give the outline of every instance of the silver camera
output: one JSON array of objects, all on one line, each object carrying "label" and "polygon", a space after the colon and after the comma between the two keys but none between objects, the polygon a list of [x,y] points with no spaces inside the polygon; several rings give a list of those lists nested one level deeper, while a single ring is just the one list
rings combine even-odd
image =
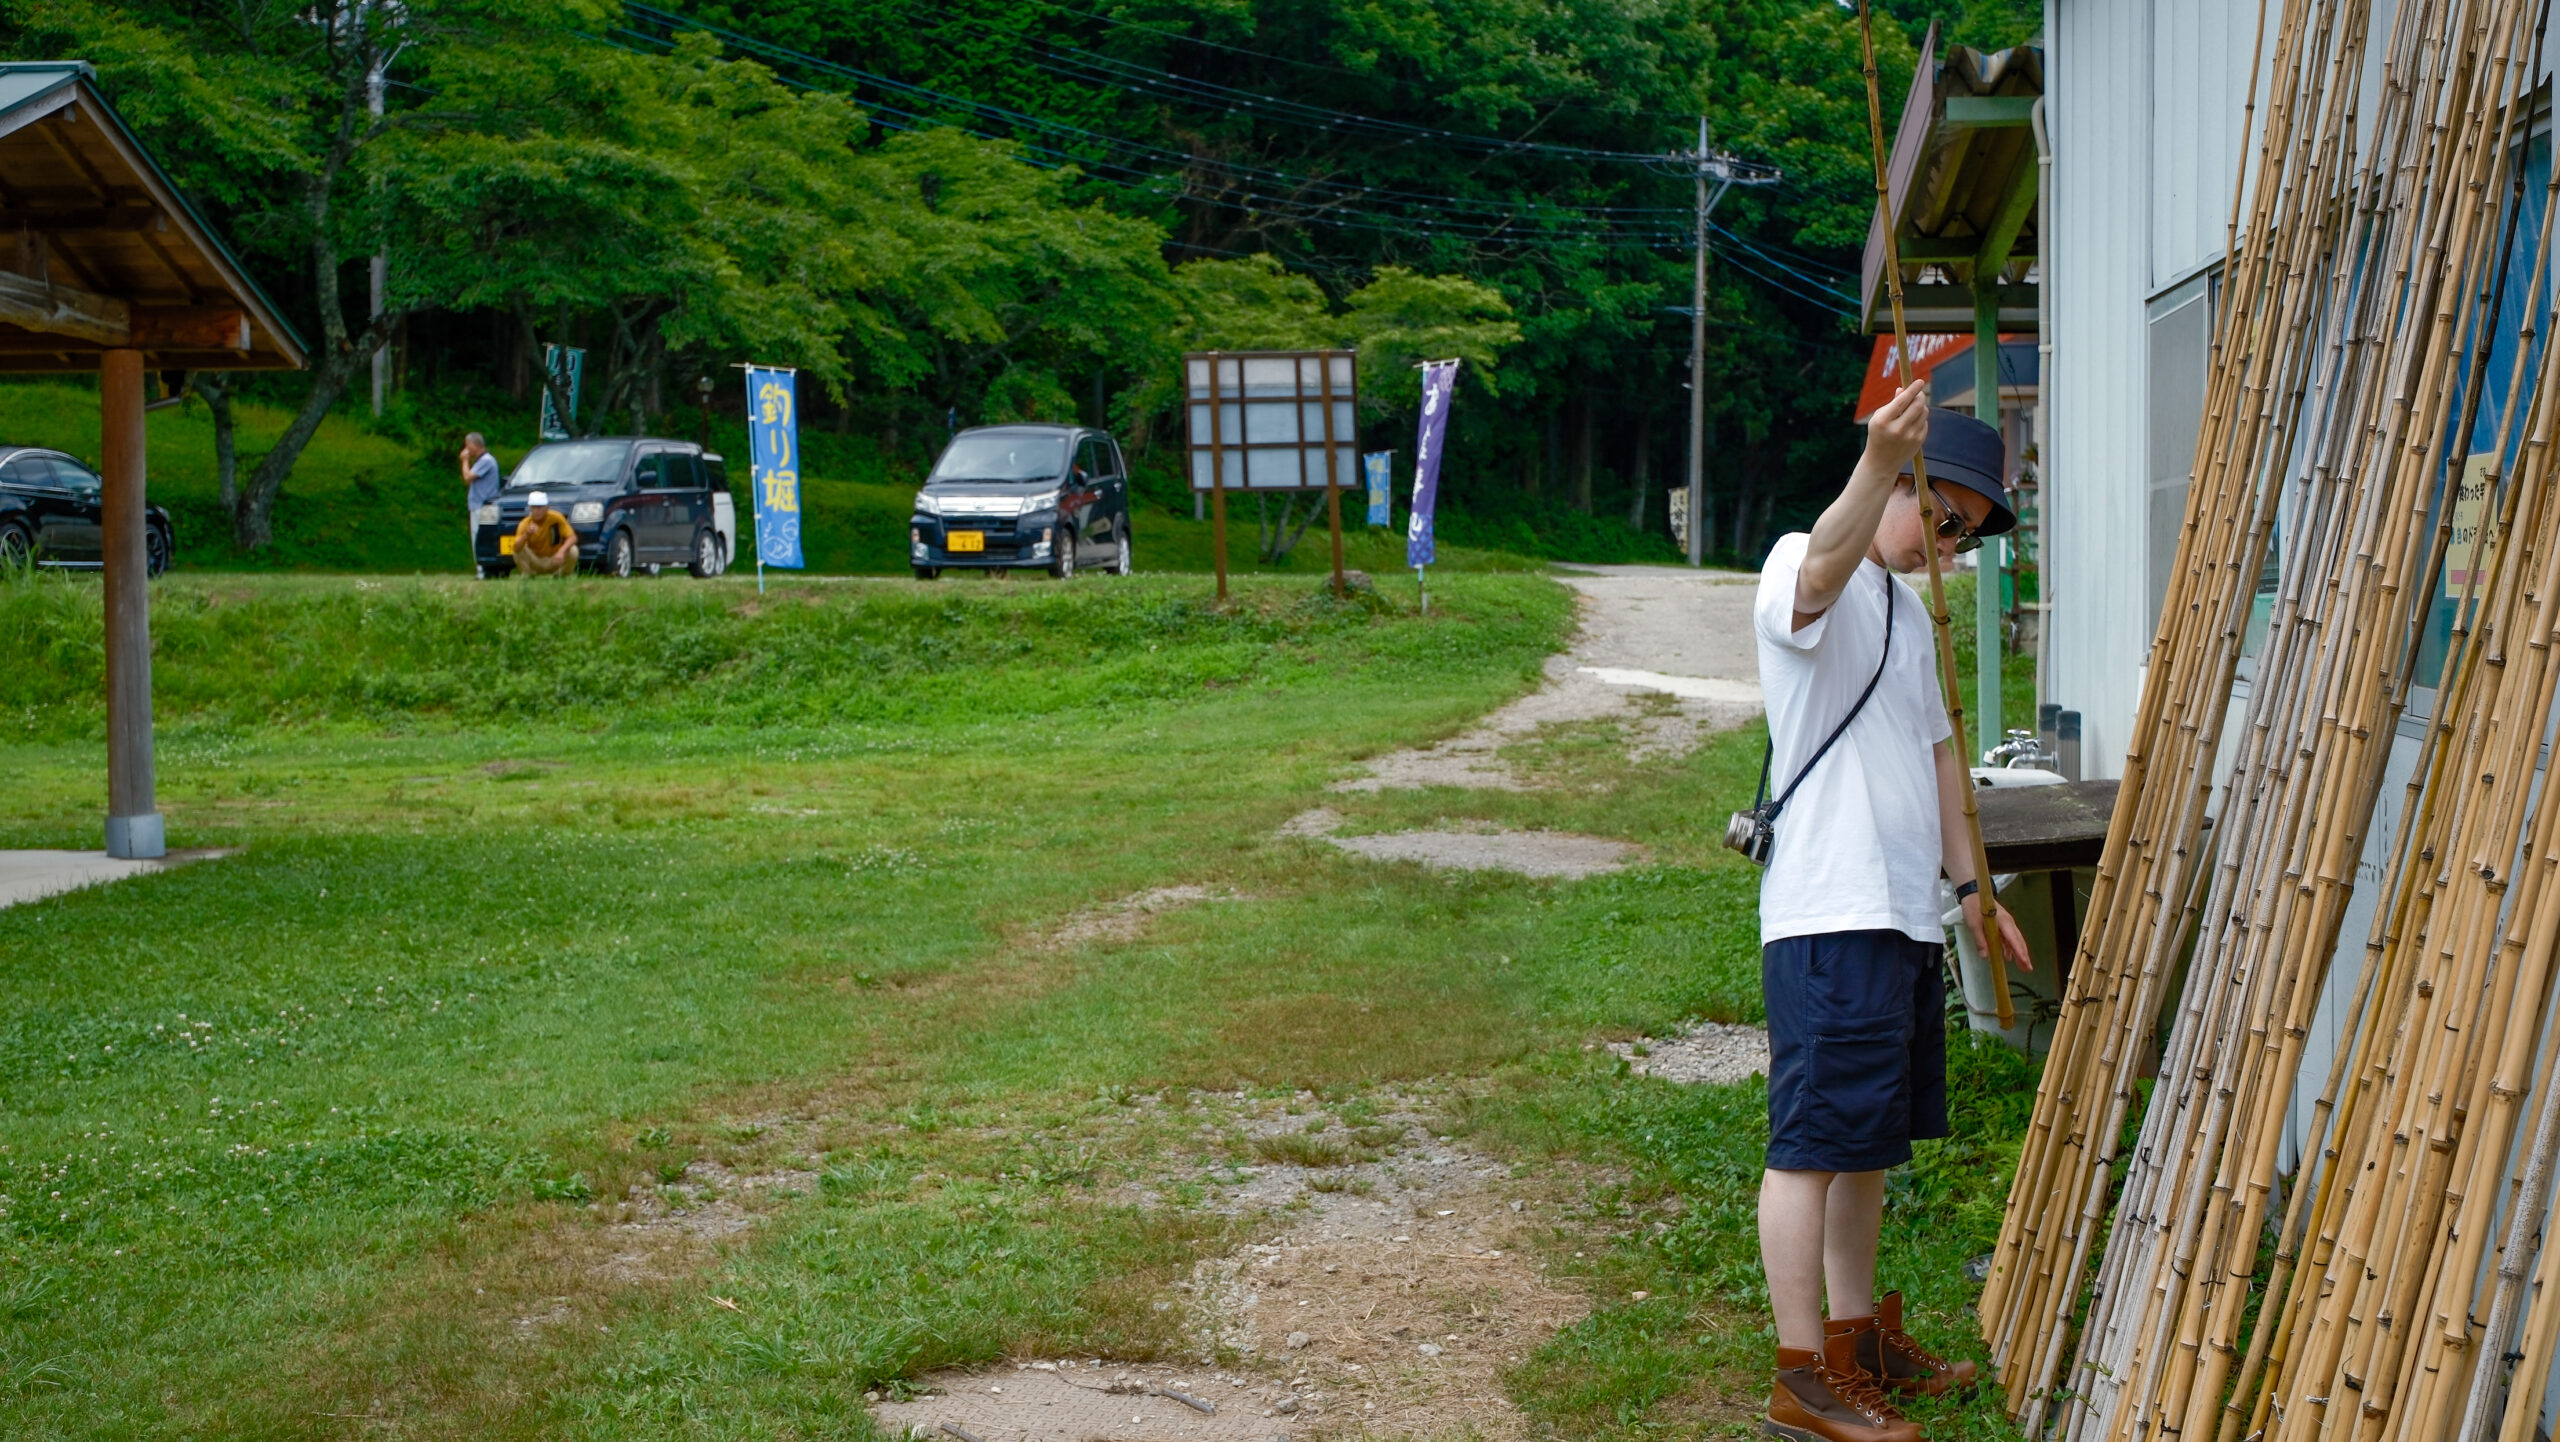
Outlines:
[{"label": "silver camera", "polygon": [[1724,846],[1737,852],[1756,865],[1766,867],[1774,842],[1773,807],[1764,806],[1750,811],[1732,813],[1724,839]]}]

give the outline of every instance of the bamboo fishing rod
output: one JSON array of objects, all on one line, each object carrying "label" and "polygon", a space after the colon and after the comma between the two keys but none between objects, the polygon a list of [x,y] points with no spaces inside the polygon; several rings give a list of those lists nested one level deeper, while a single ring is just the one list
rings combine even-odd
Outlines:
[{"label": "bamboo fishing rod", "polygon": [[[2389,853],[2394,894],[2375,910],[2362,968],[2323,1089],[2313,1106],[2303,1145],[2304,1167],[2277,1234],[2274,1262],[2245,1358],[2217,1429],[2217,1442],[2236,1442],[2244,1429],[2255,1433],[2268,1425],[2270,1404],[2288,1389],[2286,1382],[2260,1387],[2263,1368],[2287,1373],[2287,1340],[2300,1322],[2308,1295],[2288,1285],[2306,1246],[2312,1276],[2325,1270],[2330,1224],[2322,1222],[2352,1188],[2337,1181],[2343,1164],[2356,1148],[2357,1116],[2366,1087],[2342,1091],[2351,1058],[2372,1058],[2404,1003],[2397,919],[2410,913],[2421,869],[2410,861],[2438,844],[2432,819],[2452,750],[2454,719],[2477,671],[2478,648],[2469,642],[2470,593],[2479,585],[2481,543],[2511,535],[2520,486],[2509,486],[2498,524],[2476,536],[2468,563],[2464,602],[2437,683],[2438,711],[2407,785],[2399,838]],[[2528,311],[2494,449],[2503,457],[2513,428],[2526,358],[2532,353],[2536,321]],[[2551,218],[2560,202],[2560,176],[2555,176],[2546,197],[2544,226],[2528,295],[2540,295],[2551,246]],[[2404,706],[2416,659],[2414,633],[2400,662],[2394,713]],[[2507,253],[2521,209],[2523,175],[2518,169],[2514,209],[2499,255]],[[2439,575],[2445,539],[2442,529],[2423,574]],[[2536,61],[2525,70],[2526,82],[2539,73],[2541,26],[2536,24]],[[2465,434],[2482,372],[2474,366],[2474,394],[2466,402]],[[2485,313],[2501,313],[2494,293]],[[2528,417],[2527,433],[2539,431]]]},{"label": "bamboo fishing rod", "polygon": [[[1952,744],[1962,779],[1964,829],[1973,856],[1986,969],[1995,990],[1997,1022],[2004,1033],[2015,1028],[2016,1019],[2003,940],[1999,933],[1996,891],[1980,829],[1949,613],[1946,606],[1938,549],[1939,513],[1922,454],[1914,453],[1911,466],[1922,522],[1933,623]],[[1863,66],[1875,180],[1900,387],[1908,388],[1913,378],[1898,251],[1897,222],[1889,191],[1889,164],[1882,133],[1881,110],[1869,0],[1858,0]],[[1990,575],[1977,570],[1977,584],[1990,583]]]},{"label": "bamboo fishing rod", "polygon": [[[2389,1044],[2372,1061],[2367,1083],[2376,1099],[2357,1175],[2370,1174],[2371,1185],[2357,1187],[2335,1242],[2316,1319],[2310,1319],[2303,1373],[2278,1389],[2322,1412],[2339,1371],[2372,1384],[2364,1400],[2369,1406],[2394,1385],[2390,1379],[2370,1377],[2386,1320],[2404,1320],[2428,1261],[2411,1254],[2402,1239],[2412,1236],[2411,1207],[2437,1187],[2451,1156],[2433,1150],[2459,1120],[2445,1114],[2449,1041],[2431,1017],[2460,1025],[2447,1011],[2468,988],[2470,948],[2458,938],[2477,925],[2477,899],[2453,868],[2453,845],[2438,845],[2423,853],[2431,879],[2419,888],[2419,910],[2398,945],[2409,950],[2419,986]],[[2411,483],[2426,475],[2441,421],[2408,418],[2410,383],[2427,353],[2451,359],[2448,347],[2430,345],[2402,362],[2393,407],[2392,426],[2419,444],[2399,444],[2392,461],[2403,533],[2427,511],[2427,489]],[[2477,835],[2477,807],[2455,791],[2447,843]],[[2469,757],[2480,743],[2480,712],[2472,709],[2463,728],[2465,760],[2451,774],[2476,775]],[[2448,714],[2464,714],[2449,695],[2438,704]],[[2444,903],[2429,904],[2428,895],[2450,884]],[[2464,7],[2444,15],[2447,36]],[[2430,257],[2444,255],[2442,241],[2430,241]],[[2432,366],[2441,377],[2448,367],[2440,359]],[[2434,261],[2420,274],[2432,280]]]},{"label": "bamboo fishing rod", "polygon": [[[2084,1021],[2062,1033],[2039,1095],[2039,1113],[2004,1230],[2004,1249],[2027,1245],[2027,1255],[1994,1272],[2018,1296],[1982,1306],[1995,1355],[2025,1355],[2030,1366],[2005,1372],[2013,1407],[2042,1408],[2032,1397],[2050,1374],[2087,1242],[2103,1216],[2105,1172],[2157,987],[2194,919],[2199,889],[2211,871],[2189,859],[2203,804],[2210,752],[2239,639],[2235,624],[2262,555],[2274,497],[2252,484],[2272,441],[2269,422],[2294,413],[2277,399],[2293,389],[2269,367],[2293,346],[2274,347],[2267,327],[2298,337],[2304,318],[2299,290],[2268,278],[2302,274],[2280,259],[2286,228],[2252,224],[2249,259],[2233,258],[2240,303],[2225,312],[2215,354],[2245,340],[2239,360],[2222,359],[2199,450],[2199,474],[2181,537],[2184,562],[2176,571],[2126,767],[2128,803],[2118,808],[2101,880],[2111,895],[2102,923],[2085,936],[2072,998]],[[2309,154],[2287,152],[2285,116],[2311,92],[2298,84],[2283,94],[2263,138],[2270,163],[2258,168],[2261,218],[2277,213],[2282,179]],[[2292,49],[2301,26],[2299,5],[2289,5],[2281,53]],[[2141,790],[2133,778],[2155,760],[2165,785]],[[2034,1224],[2059,1212],[2063,1223],[2058,1237]],[[2185,896],[2177,922],[2159,911]],[[2304,73],[2280,58],[2277,73]]]},{"label": "bamboo fishing rod", "polygon": [[[2207,1133],[2190,1141],[2190,1153],[2201,1161],[2220,1149],[2219,1171],[2207,1211],[2187,1214],[2187,1226],[2205,1225],[2201,1257],[2182,1246],[2172,1273],[2162,1273],[2162,1288],[2180,1290],[2174,1278],[2197,1274],[2177,1328],[2179,1355],[2172,1357],[2164,1380],[2144,1384],[2152,1401],[2140,1405],[2166,1408],[2163,1426],[2182,1431],[2181,1413],[2209,1411],[2232,1362],[2238,1307],[2212,1305],[2213,1295],[2224,1287],[2250,1288],[2249,1254],[2256,1231],[2241,1222],[2263,1207],[2272,1183],[2282,1115],[2250,1102],[2242,1110],[2256,1112],[2254,1120],[2242,1122],[2226,1141]],[[2318,869],[2320,884],[2308,916],[2301,915],[2308,891],[2298,892],[2290,911],[2303,929],[2288,940],[2289,926],[2283,916],[2255,918],[2245,933],[2262,960],[2240,967],[2257,983],[2273,980],[2279,994],[2290,992],[2292,1001],[2273,1000],[2283,1026],[2271,1030],[2271,1015],[2261,1011],[2246,1025],[2260,1041],[2236,1058],[2220,1060],[2210,1068],[2217,1086],[2254,1097],[2290,1089],[2298,1065],[2309,1003],[2327,970],[2325,960],[2334,943],[2338,904],[2344,900],[2339,857],[2350,863],[2361,850],[2364,820],[2379,782],[2380,748],[2372,748],[2360,764],[2337,758],[2345,767],[2347,785],[2331,788],[2307,780],[2297,795],[2331,798],[2312,832],[2328,838],[2321,848],[2329,854]],[[2505,284],[2505,267],[2523,198],[2521,169],[2506,225],[2494,248],[2483,254],[2476,243],[2460,247],[2484,284],[2474,296],[2465,324],[2479,324],[2497,313]],[[2385,733],[2405,702],[2413,656],[2403,653],[2394,665],[2364,671],[2366,687],[2383,675],[2392,678],[2383,722],[2368,729]],[[2280,1304],[2301,1214],[2297,1204],[2290,1212],[2264,1318],[2270,1318]],[[2478,346],[2467,383],[2461,420],[2454,433],[2467,436],[2477,412],[2488,347]],[[2440,514],[2435,543],[2418,574],[2433,580],[2442,567],[2449,514]],[[2420,1416],[2441,1413],[2445,1396],[2431,1380],[2419,1382],[2421,1392],[2414,1405]],[[2243,1408],[2265,1350],[2263,1327],[2251,1349],[2250,1365],[2234,1402]],[[2521,384],[2511,384],[2500,426],[2497,453],[2503,454]],[[2518,113],[2510,104],[2498,143],[2487,148],[2486,157],[2506,156]],[[2471,573],[2478,575],[2478,539],[2508,534],[2504,523],[2475,537]],[[2262,676],[2271,662],[2285,675],[2287,659],[2272,650],[2261,661]],[[2369,703],[2357,701],[2347,709],[2362,715]],[[2270,1068],[2273,1076],[2264,1083],[2250,1080]],[[2472,192],[2484,199],[2494,191],[2483,185]],[[2457,342],[2447,354],[2460,356],[2467,347]],[[2447,666],[2462,649],[2459,633]],[[2192,1386],[2186,1373],[2189,1367],[2200,1369]],[[2335,1069],[2330,1089],[2324,1089],[2324,1101],[2334,1095]],[[2325,757],[2334,749],[2324,744],[2314,749]],[[2525,350],[2516,356],[2520,382]],[[2512,50],[2501,53],[2500,68],[2512,57]],[[2450,378],[2452,366],[2438,370],[2439,377]],[[2216,1029],[2239,1026],[2236,1017]],[[2421,599],[2415,610],[2422,615],[2428,603]],[[2298,1205],[2305,1189],[2297,1188],[2293,1199]],[[2208,970],[2199,958],[2199,978]],[[2226,1413],[2226,1428],[2238,1417]]]},{"label": "bamboo fishing rod", "polygon": [[[2181,546],[2127,763],[2126,795],[2117,810],[2101,875],[2115,881],[2103,922],[2085,935],[2072,999],[2089,1001],[2068,1058],[2058,1044],[2039,1103],[2057,1113],[2040,1119],[2009,1207],[2004,1246],[2035,1237],[1999,1304],[1984,1303],[1986,1329],[1995,1333],[1995,1356],[2023,1356],[2029,1365],[2003,1371],[2013,1405],[2037,1426],[2090,1242],[2100,1228],[2119,1123],[2132,1104],[2133,1073],[2146,1051],[2155,996],[2174,966],[2210,870],[2191,858],[2209,785],[2211,744],[2218,737],[2240,636],[2229,621],[2245,605],[2273,518],[2274,495],[2250,484],[2266,452],[2267,426],[2284,409],[2267,327],[2293,334],[2301,328],[2298,298],[2290,319],[2266,280],[2285,232],[2252,226],[2253,250],[2238,272],[2241,303],[2224,313],[2223,344],[2246,340],[2240,359],[2219,366]],[[2272,164],[2261,169],[2262,207],[2282,170]],[[2155,764],[2161,785],[2140,788],[2135,777]],[[2281,121],[2268,129],[2269,153],[2280,152]],[[2060,1220],[2058,1232],[2028,1224],[2037,1217]]]}]

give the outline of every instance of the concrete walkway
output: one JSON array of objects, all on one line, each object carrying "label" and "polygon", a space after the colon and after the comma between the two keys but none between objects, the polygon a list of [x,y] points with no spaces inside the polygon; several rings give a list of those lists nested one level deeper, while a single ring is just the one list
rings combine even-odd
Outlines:
[{"label": "concrete walkway", "polygon": [[83,887],[110,882],[231,854],[231,849],[197,849],[170,852],[166,857],[154,860],[122,860],[109,857],[102,851],[36,850],[0,851],[0,907],[22,904]]}]

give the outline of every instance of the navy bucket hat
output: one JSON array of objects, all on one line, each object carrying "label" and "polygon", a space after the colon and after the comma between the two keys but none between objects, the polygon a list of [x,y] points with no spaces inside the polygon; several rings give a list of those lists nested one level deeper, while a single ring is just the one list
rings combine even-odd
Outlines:
[{"label": "navy bucket hat", "polygon": [[2014,530],[2018,520],[2005,485],[2006,455],[2005,440],[1998,429],[1970,414],[1933,406],[1922,456],[1931,483],[1954,483],[1989,499],[1993,508],[1974,535],[1990,537]]}]

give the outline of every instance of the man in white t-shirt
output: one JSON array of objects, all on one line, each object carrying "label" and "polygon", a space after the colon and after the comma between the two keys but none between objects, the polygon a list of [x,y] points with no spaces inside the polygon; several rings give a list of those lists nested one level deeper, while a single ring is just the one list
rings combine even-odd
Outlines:
[{"label": "man in white t-shirt", "polygon": [[[1777,816],[1760,903],[1765,997],[1771,1038],[1770,1135],[1759,1215],[1763,1259],[1779,1338],[1768,1430],[1804,1442],[1915,1442],[1919,1431],[1895,1410],[1894,1397],[1970,1386],[1975,1366],[1932,1357],[1903,1332],[1900,1293],[1876,1296],[1874,1275],[1886,1171],[1909,1160],[1913,1139],[1947,1136],[1939,875],[1952,879],[1978,945],[1983,916],[1962,800],[1970,782],[1936,681],[1932,624],[1917,594],[1893,576],[1926,568],[1926,533],[1910,466],[1920,452],[1937,499],[1941,561],[2013,526],[2000,433],[1975,418],[1928,408],[1925,383],[1913,383],[1870,417],[1864,454],[1845,487],[1808,532],[1781,537],[1762,568],[1753,622],[1771,740],[1770,787],[1795,788]],[[2025,967],[2026,948],[2007,912],[1994,907],[2007,953]]]}]

